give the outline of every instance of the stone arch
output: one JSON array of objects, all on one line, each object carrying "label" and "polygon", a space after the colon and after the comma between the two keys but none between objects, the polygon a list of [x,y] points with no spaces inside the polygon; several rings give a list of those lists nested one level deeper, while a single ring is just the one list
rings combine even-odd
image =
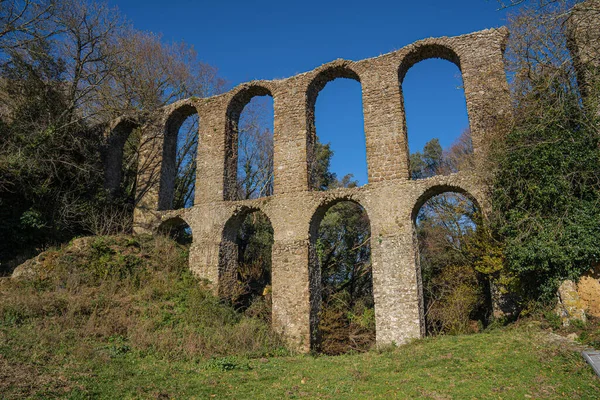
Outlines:
[{"label": "stone arch", "polygon": [[184,122],[187,118],[198,113],[198,111],[194,105],[190,103],[183,103],[171,111],[167,117],[164,126],[161,170],[160,175],[160,184],[158,206],[158,210],[170,210],[173,206],[174,195],[177,172],[177,146],[179,130]]},{"label": "stone arch", "polygon": [[315,184],[313,171],[315,159],[316,127],[315,122],[315,107],[318,95],[328,83],[336,79],[341,78],[351,79],[357,81],[362,86],[360,76],[350,65],[349,61],[340,60],[328,65],[324,66],[312,79],[309,83],[306,90],[306,107],[307,147],[307,164],[308,182],[309,190],[312,190]]},{"label": "stone arch", "polygon": [[[411,212],[412,234],[413,245],[412,245],[417,287],[420,325],[421,336],[423,337],[427,334],[425,316],[425,299],[423,285],[423,277],[420,263],[419,240],[417,236],[417,227],[416,223],[418,214],[424,204],[433,197],[446,193],[454,193],[463,195],[471,201],[481,213],[482,211],[482,201],[475,196],[472,191],[460,185],[450,184],[438,184],[429,187],[422,192],[415,202]],[[485,223],[483,217],[477,222],[482,224]]]},{"label": "stone arch", "polygon": [[[270,216],[259,207],[249,206],[242,206],[236,208],[224,225],[221,236],[221,240],[219,248],[218,281],[218,292],[220,296],[226,298],[231,296],[233,288],[238,281],[239,261],[239,252],[238,233],[247,216],[256,213],[262,214],[266,219],[272,230],[274,228]],[[271,261],[273,248],[271,242]]]},{"label": "stone arch", "polygon": [[471,191],[459,185],[449,184],[440,184],[431,186],[424,190],[415,202],[411,212],[411,220],[414,225],[419,211],[424,204],[430,199],[438,195],[446,193],[456,193],[464,195],[476,205],[479,210],[483,211],[482,206],[483,202],[470,192]]},{"label": "stone arch", "polygon": [[185,244],[190,245],[193,241],[193,232],[190,224],[181,216],[177,215],[166,219],[159,224],[155,229],[155,233],[162,235],[169,236],[176,241],[181,244]]},{"label": "stone arch", "polygon": [[274,98],[271,90],[267,87],[260,84],[250,84],[243,87],[235,93],[227,105],[226,116],[225,139],[225,154],[224,158],[225,162],[225,175],[223,192],[224,200],[236,200],[237,175],[238,147],[239,121],[243,110],[254,97],[261,96],[269,96]]},{"label": "stone arch", "polygon": [[371,229],[371,221],[367,209],[363,206],[359,200],[350,195],[343,195],[332,199],[330,198],[321,201],[314,211],[310,220],[309,229],[309,244],[308,259],[310,316],[309,315],[310,335],[310,346],[313,350],[319,344],[320,336],[318,329],[319,323],[319,313],[321,309],[322,298],[321,285],[322,272],[317,253],[316,244],[320,225],[328,210],[337,204],[344,202],[350,202],[360,207],[365,214],[369,222],[369,226]]},{"label": "stone arch", "polygon": [[[444,43],[429,42],[425,40],[425,43],[417,43],[412,48],[402,59],[398,68],[398,77],[400,96],[400,105],[402,113],[402,125],[405,136],[408,157],[410,154],[410,150],[408,145],[409,139],[409,133],[407,127],[406,110],[403,89],[404,80],[408,71],[414,66],[422,61],[433,59],[440,59],[445,60],[456,66],[462,75],[461,59],[457,52],[450,46]],[[467,112],[467,116],[469,120],[469,126],[471,123],[467,104],[464,105]],[[466,93],[463,88],[463,92],[466,99]],[[408,175],[410,178],[410,171],[408,171]]]},{"label": "stone arch", "polygon": [[335,205],[342,202],[349,202],[354,203],[362,208],[368,216],[368,209],[362,204],[362,200],[352,193],[346,194],[342,193],[331,196],[327,196],[319,201],[317,205],[311,209],[311,213],[312,217],[310,218],[309,229],[309,235],[311,236],[318,230],[318,226],[329,209]]},{"label": "stone arch", "polygon": [[456,65],[460,71],[462,71],[460,58],[453,48],[445,44],[435,43],[423,43],[419,44],[415,44],[412,50],[411,50],[403,57],[398,69],[399,86],[401,86],[406,75],[406,74],[411,67],[420,62],[428,59],[437,58],[446,60]]},{"label": "stone arch", "polygon": [[334,65],[327,65],[321,68],[317,74],[312,79],[308,85],[306,92],[307,108],[307,112],[312,111],[314,115],[314,109],[319,92],[325,87],[327,83],[339,78],[345,78],[354,80],[360,83],[361,82],[360,75],[351,67],[349,62],[341,60],[332,64]]},{"label": "stone arch", "polygon": [[107,131],[106,146],[104,156],[104,172],[105,176],[104,183],[105,187],[111,195],[116,195],[120,187],[122,179],[122,168],[124,147],[127,140],[133,131],[141,126],[140,122],[134,118],[125,117],[117,119]]}]

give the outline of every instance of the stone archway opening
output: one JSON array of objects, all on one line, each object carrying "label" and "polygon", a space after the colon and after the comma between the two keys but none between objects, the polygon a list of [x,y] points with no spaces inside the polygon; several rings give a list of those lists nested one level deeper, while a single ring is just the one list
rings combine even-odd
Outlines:
[{"label": "stone archway opening", "polygon": [[270,323],[271,319],[271,276],[273,237],[273,227],[268,217],[258,209],[247,209],[230,218],[224,229],[220,248],[219,261],[219,296],[232,304],[235,309],[249,316],[262,319]]},{"label": "stone archway opening", "polygon": [[269,95],[257,96],[253,97],[245,106],[240,114],[238,125],[237,162],[237,179],[236,198],[240,200],[247,199],[254,199],[273,195],[273,145],[274,119],[273,98]]},{"label": "stone archway opening", "polygon": [[273,192],[273,149],[274,119],[273,96],[270,90],[261,86],[253,85],[244,88],[235,94],[228,105],[226,113],[225,152],[225,175],[223,193],[224,200],[240,200],[270,196]]},{"label": "stone archway opening", "polygon": [[185,104],[173,111],[167,119],[164,134],[163,155],[161,169],[159,204],[159,210],[175,210],[194,206],[198,146],[199,142],[199,118],[196,108],[189,104]]},{"label": "stone archway opening", "polygon": [[123,119],[110,132],[107,140],[104,157],[105,186],[112,198],[123,198],[125,201],[133,206],[135,200],[136,182],[139,154],[139,147],[141,136],[140,124],[136,121],[132,119]]},{"label": "stone archway opening", "polygon": [[130,232],[132,228],[132,224],[137,200],[136,196],[138,169],[142,131],[139,119],[132,117],[118,119],[107,134],[106,139],[101,155],[103,164],[105,195],[97,199],[102,202],[101,209],[88,219],[88,229],[93,232],[107,234],[111,233]]},{"label": "stone archway opening", "polygon": [[440,189],[427,192],[414,209],[413,216],[416,258],[421,304],[421,311],[425,326],[425,334],[431,336],[442,334],[462,334],[478,332],[487,325],[492,317],[492,305],[489,270],[482,261],[484,256],[489,256],[490,246],[479,206],[474,198],[462,190]]},{"label": "stone archway opening", "polygon": [[168,219],[161,223],[156,232],[160,235],[166,236],[174,240],[181,245],[189,247],[193,241],[193,236],[191,228],[182,218],[178,217]]},{"label": "stone archway opening", "polygon": [[422,179],[437,175],[444,175],[472,168],[473,160],[473,148],[469,125],[469,119],[460,63],[460,59],[452,49],[438,45],[425,45],[416,49],[407,55],[399,69],[399,76],[401,99],[405,117],[404,123],[408,138],[409,157],[409,176],[413,179]]},{"label": "stone archway opening", "polygon": [[375,343],[375,321],[370,241],[371,235],[369,218],[364,208],[354,201],[340,200],[319,207],[311,222],[310,231],[309,266],[311,314],[311,348],[315,351],[332,355],[345,353],[349,351],[366,351]]},{"label": "stone archway opening", "polygon": [[307,126],[309,130],[308,139],[308,169],[310,189],[323,191],[340,187],[357,187],[368,183],[366,152],[366,144],[362,98],[362,88],[359,75],[349,68],[342,66],[326,68],[316,76],[307,89]]}]

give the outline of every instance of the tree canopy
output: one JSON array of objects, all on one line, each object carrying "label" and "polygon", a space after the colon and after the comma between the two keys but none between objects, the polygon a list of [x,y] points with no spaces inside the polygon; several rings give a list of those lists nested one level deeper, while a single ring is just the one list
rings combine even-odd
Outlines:
[{"label": "tree canopy", "polygon": [[[129,112],[150,112],[177,99],[218,93],[224,84],[213,67],[200,62],[194,49],[184,43],[165,43],[160,36],[135,30],[117,10],[91,1],[5,0],[0,7],[0,216],[3,222],[0,226],[0,263],[3,269],[11,269],[5,262],[20,254],[67,240],[75,235],[90,233],[111,233],[130,230],[134,198],[138,133],[132,132],[129,136],[130,145],[124,148],[122,189],[116,196],[104,190],[102,154],[107,143],[102,127],[104,123]],[[194,183],[196,135],[180,135],[178,162],[179,169],[176,201],[183,205],[189,202]]]}]

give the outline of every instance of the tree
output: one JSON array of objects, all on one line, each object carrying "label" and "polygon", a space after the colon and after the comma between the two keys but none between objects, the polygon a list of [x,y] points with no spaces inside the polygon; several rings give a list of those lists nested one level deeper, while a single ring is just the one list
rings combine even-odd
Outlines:
[{"label": "tree", "polygon": [[0,146],[0,175],[2,179],[0,198],[3,224],[0,229],[0,262],[32,247],[39,246],[49,241],[62,241],[81,231],[81,222],[92,199],[94,190],[102,183],[99,167],[98,148],[101,140],[80,123],[66,124],[64,111],[68,108],[69,100],[63,89],[64,63],[50,55],[50,46],[46,40],[28,43],[25,48],[13,53],[10,61],[3,66],[2,73],[6,80],[6,93],[13,98],[19,98],[10,114],[12,118],[1,125]]},{"label": "tree", "polygon": [[569,52],[566,20],[570,17],[571,2],[556,1],[544,7],[523,8],[511,21],[511,37],[508,48],[509,67],[513,77],[511,84],[516,116],[514,126],[497,154],[498,170],[494,183],[493,204],[495,212],[495,228],[504,241],[507,268],[519,277],[526,297],[530,299],[547,301],[552,298],[559,283],[564,279],[576,279],[599,260],[597,243],[600,239],[600,185],[599,122],[595,107],[591,107],[581,96],[577,82],[577,75]]},{"label": "tree", "polygon": [[55,32],[48,29],[55,10],[55,1],[49,0],[0,0],[0,54],[3,52],[23,48],[36,41],[46,39]]},{"label": "tree", "polygon": [[[138,131],[131,132],[125,147],[123,189],[120,196],[110,196],[104,189],[102,179],[103,164],[100,158],[106,139],[99,126],[126,112],[146,113],[180,98],[214,94],[222,89],[224,82],[217,77],[215,69],[198,61],[196,52],[184,43],[164,44],[159,36],[133,30],[117,11],[104,5],[91,2],[28,0],[4,0],[0,9],[0,112],[2,116],[0,142],[0,200],[2,211],[0,262],[4,263],[29,247],[33,249],[64,241],[75,235],[89,233],[108,233],[130,229],[134,202]],[[176,201],[187,204],[193,194],[197,126],[186,124],[187,132],[179,135],[178,170]]]},{"label": "tree", "polygon": [[164,43],[161,36],[153,33],[137,31],[130,27],[125,27],[116,32],[115,38],[107,46],[112,57],[109,61],[115,65],[110,75],[98,88],[97,98],[98,106],[101,111],[109,113],[110,119],[128,112],[149,112],[178,100],[194,96],[205,97],[221,93],[226,83],[217,76],[217,69],[198,60],[198,54],[192,47],[184,43]]},{"label": "tree", "polygon": [[413,179],[421,179],[435,175],[437,172],[442,170],[442,165],[443,161],[442,159],[443,151],[438,139],[435,138],[426,143],[423,149],[423,152],[417,152],[410,155],[410,163],[411,175]]},{"label": "tree", "polygon": [[428,200],[419,211],[416,222],[416,230],[419,247],[419,261],[422,277],[425,316],[428,335],[433,335],[443,333],[452,334],[473,332],[473,322],[486,326],[491,316],[490,310],[489,271],[482,269],[479,263],[482,253],[479,246],[480,242],[486,243],[484,234],[485,228],[482,222],[480,211],[475,203],[463,194],[455,193],[443,193]]},{"label": "tree", "polygon": [[[316,240],[316,251],[321,272],[321,293],[322,299],[318,330],[320,334],[319,350],[327,354],[339,354],[354,350],[363,351],[369,349],[374,342],[375,336],[374,302],[373,293],[371,254],[371,235],[369,219],[364,209],[358,204],[347,201],[342,201],[330,207],[325,214],[318,228]],[[357,187],[357,182],[351,179],[350,174],[332,183],[329,187]]]},{"label": "tree", "polygon": [[446,175],[463,170],[468,170],[473,168],[473,147],[470,132],[467,128],[458,138],[449,149],[444,151],[441,146],[439,139],[435,138],[426,143],[422,152],[415,152],[410,154],[410,169],[412,179],[421,179],[437,175]]},{"label": "tree", "polygon": [[507,151],[501,159],[494,192],[494,207],[500,215],[497,227],[505,241],[507,266],[519,275],[530,297],[550,300],[562,279],[577,279],[600,260],[598,245],[600,238],[600,159],[598,121],[582,108],[579,99],[558,83],[544,91],[536,91],[538,112],[535,118],[529,118],[520,122],[507,137]]},{"label": "tree", "polygon": [[334,152],[332,151],[329,143],[325,144],[321,143],[317,135],[314,146],[314,160],[311,165],[312,168],[310,172],[312,175],[312,190],[319,190],[323,191],[326,190],[335,183],[337,178],[335,174],[329,170],[330,166],[330,162]]},{"label": "tree", "polygon": [[186,119],[180,128],[178,134],[178,147],[176,155],[176,162],[177,174],[175,180],[175,184],[173,204],[174,209],[184,208],[193,205],[195,192],[196,170],[196,163],[198,144],[199,119],[197,115],[192,115]]},{"label": "tree", "polygon": [[250,315],[259,317],[270,322],[271,318],[271,299],[270,295],[271,277],[271,257],[273,241],[273,229],[267,217],[261,212],[254,212],[247,215],[237,233],[238,252],[237,291],[235,297],[231,299],[234,306]]}]

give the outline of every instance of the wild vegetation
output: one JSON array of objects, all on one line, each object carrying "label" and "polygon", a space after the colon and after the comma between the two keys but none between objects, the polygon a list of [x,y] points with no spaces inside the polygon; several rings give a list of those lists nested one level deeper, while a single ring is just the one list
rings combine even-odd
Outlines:
[{"label": "wild vegetation", "polygon": [[[20,261],[48,246],[64,242],[77,235],[128,232],[131,228],[131,215],[134,203],[138,134],[129,135],[130,146],[125,146],[122,189],[113,194],[104,188],[102,155],[108,140],[103,134],[103,124],[118,116],[139,113],[146,113],[180,98],[218,93],[223,85],[214,68],[199,61],[196,53],[191,47],[182,43],[165,43],[158,35],[133,29],[117,10],[98,3],[63,0],[2,0],[0,11],[0,216],[0,270],[5,274]],[[194,157],[196,135],[182,135],[177,164],[179,168],[176,198],[182,205],[193,191]]]},{"label": "wild vegetation", "polygon": [[[494,227],[502,252],[507,278],[512,281],[513,290],[521,289],[521,294],[528,300],[551,302],[559,283],[566,278],[576,280],[600,260],[598,245],[600,238],[600,146],[600,126],[598,101],[600,90],[600,81],[597,67],[579,65],[588,71],[590,79],[587,96],[582,96],[576,70],[568,48],[567,22],[573,2],[553,1],[538,8],[532,7],[521,10],[511,21],[512,34],[507,53],[507,67],[509,71],[515,108],[514,125],[505,139],[498,143],[497,168],[493,183]],[[593,3],[588,18],[597,19],[600,9],[593,9]],[[588,44],[597,47],[597,42]]]},{"label": "wild vegetation", "polygon": [[514,397],[553,398],[562,397],[593,398],[600,388],[600,382],[576,351],[581,347],[561,336],[547,332],[551,328],[564,334],[576,332],[587,345],[600,345],[599,321],[591,320],[588,325],[563,328],[555,314],[537,315],[508,328],[490,327],[478,335],[444,336],[416,341],[408,345],[339,356],[301,356],[290,354],[281,341],[258,316],[241,314],[210,293],[187,269],[187,249],[166,237],[97,236],[74,239],[70,244],[49,250],[27,263],[18,280],[0,279],[0,392],[3,398],[165,398],[178,397],[272,398],[287,397],[359,398],[474,396],[481,398]]},{"label": "wild vegetation", "polygon": [[[419,261],[422,277],[426,326],[428,335],[466,333],[479,331],[491,321],[490,271],[481,268],[480,261],[485,250],[480,244],[487,243],[486,229],[479,207],[472,199],[461,193],[444,193],[433,197],[425,202],[416,215],[415,228],[419,246]],[[473,167],[473,150],[469,130],[463,132],[449,149],[443,150],[438,139],[432,139],[424,146],[423,151],[412,153],[410,159],[412,179],[422,179],[437,175],[449,174]]]},{"label": "wild vegetation", "polygon": [[[29,262],[23,277],[6,283],[2,288],[3,298],[0,314],[5,325],[17,328],[26,326],[32,338],[16,346],[40,346],[39,341],[49,346],[68,347],[76,337],[122,347],[121,352],[133,347],[146,354],[159,353],[171,359],[185,359],[232,355],[257,356],[279,349],[282,343],[264,322],[238,314],[234,309],[223,304],[204,287],[203,283],[192,276],[187,264],[187,248],[166,237],[97,236],[75,239],[68,245],[47,251]],[[94,352],[91,342],[88,351]]]},{"label": "wild vegetation", "polygon": [[[75,239],[68,245],[49,250],[29,261],[20,278],[11,280],[3,279],[0,291],[3,300],[0,306],[0,358],[2,365],[2,383],[0,390],[4,396],[32,395],[46,386],[39,378],[39,366],[79,364],[92,359],[97,367],[113,359],[124,357],[131,352],[138,357],[195,363],[199,361],[229,356],[256,357],[288,354],[281,339],[271,331],[269,325],[262,320],[241,314],[224,304],[190,273],[187,262],[187,248],[166,237],[96,236]],[[23,385],[16,382],[32,369],[36,371]],[[51,378],[48,394],[61,385],[59,380]],[[31,384],[37,387],[29,392],[19,392]]]}]

